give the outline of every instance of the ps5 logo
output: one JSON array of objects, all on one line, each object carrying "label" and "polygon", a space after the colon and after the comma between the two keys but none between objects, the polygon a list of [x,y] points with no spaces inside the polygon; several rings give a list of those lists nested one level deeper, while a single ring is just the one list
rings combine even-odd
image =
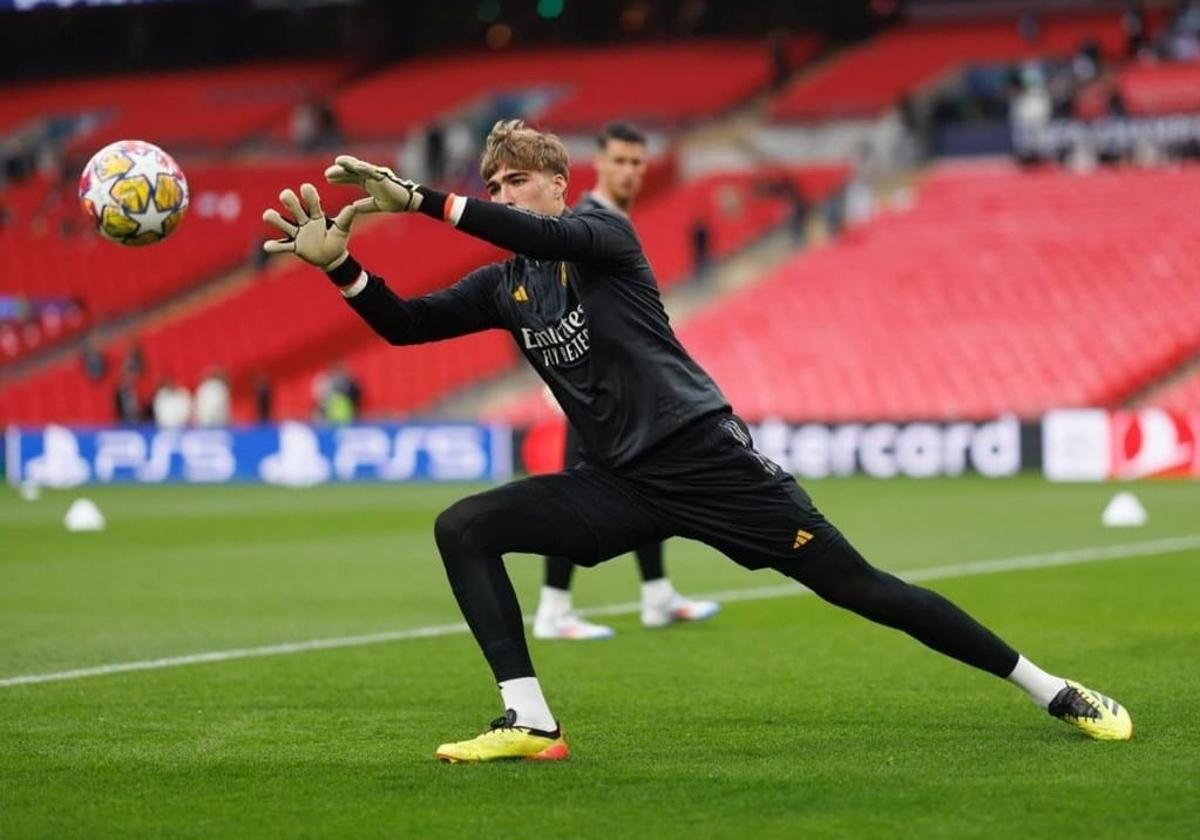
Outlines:
[{"label": "ps5 logo", "polygon": [[223,430],[162,430],[149,435],[135,430],[112,430],[97,432],[94,465],[96,480],[110,483],[124,471],[138,482],[157,483],[172,477],[177,458],[183,480],[198,483],[224,482],[234,477],[236,465],[230,432]]},{"label": "ps5 logo", "polygon": [[49,487],[70,487],[90,482],[123,483],[260,481],[299,488],[335,481],[477,480],[506,478],[512,473],[511,432],[507,427],[464,423],[386,425],[331,428],[286,421],[277,427],[213,429],[159,430],[149,428],[73,429],[53,424],[40,430],[10,429],[6,437],[11,481]]},{"label": "ps5 logo", "polygon": [[383,480],[398,481],[421,477],[437,480],[469,480],[486,478],[489,474],[488,429],[476,426],[404,426],[392,432],[376,427],[351,427],[336,431],[333,461],[333,471],[340,480],[351,480],[361,477],[364,471]]},{"label": "ps5 logo", "polygon": [[167,430],[154,432],[132,429],[103,430],[95,433],[75,431],[52,423],[41,432],[41,453],[30,458],[24,464],[24,480],[39,486],[56,487],[73,487],[92,480],[105,483],[123,480],[151,483],[161,482],[173,477],[181,477],[185,481],[202,483],[227,481],[234,476],[236,466],[230,433],[224,430]]}]

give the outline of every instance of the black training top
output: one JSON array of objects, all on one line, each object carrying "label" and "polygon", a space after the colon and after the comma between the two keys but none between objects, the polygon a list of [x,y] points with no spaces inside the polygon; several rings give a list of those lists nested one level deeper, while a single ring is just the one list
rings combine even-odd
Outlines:
[{"label": "black training top", "polygon": [[[626,463],[686,425],[706,415],[731,409],[711,377],[683,349],[669,324],[650,265],[627,218],[593,202],[558,217],[545,216],[486,201],[466,199],[457,228],[515,253],[513,258],[477,269],[448,289],[410,299],[400,299],[375,275],[347,302],[381,336],[394,345],[429,342],[493,328],[509,330],[526,358],[552,391],[595,462],[612,468]],[[423,212],[440,219],[446,196],[423,187]],[[351,258],[331,274],[335,282],[346,286],[358,277],[362,268]]]}]

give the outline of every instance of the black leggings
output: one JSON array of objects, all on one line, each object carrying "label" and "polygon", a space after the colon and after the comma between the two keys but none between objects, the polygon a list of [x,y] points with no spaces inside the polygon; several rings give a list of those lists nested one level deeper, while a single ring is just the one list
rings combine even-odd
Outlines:
[{"label": "black leggings", "polygon": [[[525,480],[461,500],[437,517],[435,535],[451,586],[463,614],[498,682],[535,675],[526,642],[520,606],[501,558],[508,552],[538,553],[594,561],[599,550],[594,535],[561,495],[541,492],[535,484]],[[874,568],[840,535],[818,556],[809,557],[781,571],[806,586],[823,599],[883,625],[903,631],[936,651],[1003,678],[1013,671],[1018,653],[944,597]]]},{"label": "black leggings", "polygon": [[[640,547],[634,551],[642,581],[649,582],[665,577],[663,558],[663,543],[653,542]],[[547,556],[545,560],[545,575],[544,582],[547,587],[569,591],[575,565],[569,558],[558,556]]]}]

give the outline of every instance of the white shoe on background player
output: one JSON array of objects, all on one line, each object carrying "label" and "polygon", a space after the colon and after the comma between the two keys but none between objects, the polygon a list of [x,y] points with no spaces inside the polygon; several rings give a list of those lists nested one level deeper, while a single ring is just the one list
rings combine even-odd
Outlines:
[{"label": "white shoe on background player", "polygon": [[657,601],[643,600],[641,615],[643,625],[647,628],[662,628],[676,623],[702,621],[713,617],[719,613],[721,607],[716,601],[690,599],[674,592],[668,599]]},{"label": "white shoe on background player", "polygon": [[557,613],[550,613],[539,611],[536,616],[533,627],[533,637],[542,640],[594,640],[611,638],[615,633],[614,628],[586,621],[573,612]]}]

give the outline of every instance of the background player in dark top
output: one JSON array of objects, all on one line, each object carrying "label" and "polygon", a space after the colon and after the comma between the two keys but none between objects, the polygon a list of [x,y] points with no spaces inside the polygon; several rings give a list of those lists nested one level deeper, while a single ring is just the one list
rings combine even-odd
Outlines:
[{"label": "background player in dark top", "polygon": [[[597,177],[595,188],[581,197],[576,210],[609,210],[628,218],[641,187],[646,167],[646,137],[633,126],[623,123],[607,125],[597,139],[598,149],[594,163]],[[664,572],[663,542],[653,542],[637,548],[634,552],[642,580],[641,595],[641,620],[645,627],[665,627],[675,622],[705,620],[717,614],[720,605],[713,601],[686,598],[676,591]],[[615,634],[611,627],[584,620],[573,611],[570,588],[575,565],[568,557],[550,556],[545,559],[545,577],[533,626],[534,638],[583,640],[607,638]],[[570,467],[587,459],[579,436],[568,421],[563,466]]]},{"label": "background player in dark top", "polygon": [[[481,168],[492,202],[449,195],[398,178],[390,170],[341,155],[325,174],[330,182],[359,184],[368,194],[327,221],[311,183],[280,195],[294,222],[269,209],[263,218],[283,231],[285,239],[264,243],[268,253],[291,252],[326,271],[348,302],[383,338],[396,345],[436,340],[492,328],[507,329],[585,441],[588,460],[561,473],[523,479],[461,500],[436,517],[435,538],[456,600],[499,686],[504,712],[480,737],[439,746],[436,757],[453,763],[513,759],[559,760],[568,757],[567,742],[542,692],[529,655],[520,608],[502,559],[509,552],[555,554],[587,566],[676,534],[703,541],[749,569],[773,568],[809,587],[819,597],[881,624],[902,630],[936,651],[1016,684],[1050,714],[1099,739],[1127,739],[1133,734],[1129,712],[1110,698],[1043,671],[942,596],[873,568],[820,512],[791,476],[754,449],[745,425],[733,414],[717,386],[683,349],[669,326],[649,265],[628,219],[606,210],[565,210],[568,160],[560,141],[515,122],[497,123],[489,137]],[[513,252],[512,259],[476,270],[448,289],[407,301],[398,297],[348,255],[347,241],[356,212],[421,212]]]}]

